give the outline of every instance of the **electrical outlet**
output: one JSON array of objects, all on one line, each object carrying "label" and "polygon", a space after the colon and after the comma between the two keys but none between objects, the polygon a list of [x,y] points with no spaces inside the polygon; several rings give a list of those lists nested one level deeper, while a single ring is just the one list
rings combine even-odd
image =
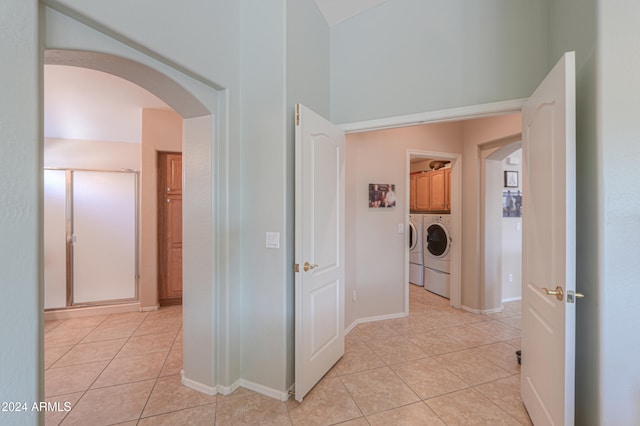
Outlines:
[{"label": "electrical outlet", "polygon": [[353,290],[352,295],[352,301],[355,302],[357,297],[357,291],[355,290]]},{"label": "electrical outlet", "polygon": [[513,282],[513,275],[514,274],[510,273],[508,275],[508,282]]}]

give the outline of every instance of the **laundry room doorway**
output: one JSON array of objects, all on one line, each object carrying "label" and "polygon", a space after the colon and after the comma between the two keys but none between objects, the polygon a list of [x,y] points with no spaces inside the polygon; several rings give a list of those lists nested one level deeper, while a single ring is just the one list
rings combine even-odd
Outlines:
[{"label": "laundry room doorway", "polygon": [[[409,196],[406,202],[406,210],[415,217],[420,217],[422,221],[420,241],[422,245],[422,288],[449,299],[451,306],[460,307],[460,259],[461,253],[457,238],[461,229],[461,189],[462,161],[460,153],[415,150],[410,148],[406,154],[406,177]],[[435,220],[442,223],[437,224],[438,229],[445,231],[447,241],[442,241],[443,249],[436,255],[429,252],[429,230]],[[412,284],[410,270],[412,260],[409,253],[408,270],[405,274],[407,283]],[[409,291],[407,287],[406,292],[405,313],[409,314]],[[429,264],[430,260],[436,264]]]},{"label": "laundry room doorway", "polygon": [[[480,199],[484,196],[480,183],[480,147],[485,144],[521,133],[520,100],[464,108],[464,110],[455,109],[407,117],[391,124],[388,120],[342,125],[347,133],[346,165],[347,181],[347,235],[346,324],[351,327],[360,322],[407,315],[409,311],[409,285],[411,272],[409,240],[410,216],[412,212],[429,211],[430,207],[412,206],[411,192],[417,190],[418,182],[411,184],[411,156],[448,162],[450,192],[449,209],[439,208],[437,212],[451,211],[450,226],[455,243],[451,245],[450,260],[450,306],[476,313],[483,312],[483,296],[479,285],[480,271]],[[372,184],[396,184],[397,207],[392,208],[372,208],[363,189]],[[420,184],[427,187],[426,180],[426,175]],[[372,269],[372,264],[385,266]]]}]

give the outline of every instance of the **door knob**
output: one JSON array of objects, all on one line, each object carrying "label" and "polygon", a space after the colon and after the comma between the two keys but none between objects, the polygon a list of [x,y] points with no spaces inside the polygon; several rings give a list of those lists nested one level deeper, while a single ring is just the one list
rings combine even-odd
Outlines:
[{"label": "door knob", "polygon": [[556,296],[559,301],[563,300],[564,293],[562,287],[558,286],[557,286],[555,290],[550,290],[546,288],[541,289],[545,291],[546,295],[552,295]]},{"label": "door knob", "polygon": [[310,264],[309,262],[305,262],[303,266],[304,271],[306,272],[310,270],[314,269],[319,266],[316,264]]}]

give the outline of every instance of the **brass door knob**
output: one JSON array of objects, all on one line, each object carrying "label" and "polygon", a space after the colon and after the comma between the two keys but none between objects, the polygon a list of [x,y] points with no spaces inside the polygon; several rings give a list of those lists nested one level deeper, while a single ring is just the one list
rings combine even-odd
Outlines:
[{"label": "brass door knob", "polygon": [[316,264],[310,264],[309,262],[305,262],[303,266],[304,271],[306,272],[310,270],[314,269],[319,266]]},{"label": "brass door knob", "polygon": [[560,301],[564,300],[563,299],[564,293],[562,287],[558,286],[557,286],[555,290],[550,290],[546,288],[541,289],[545,291],[546,295],[554,295]]}]

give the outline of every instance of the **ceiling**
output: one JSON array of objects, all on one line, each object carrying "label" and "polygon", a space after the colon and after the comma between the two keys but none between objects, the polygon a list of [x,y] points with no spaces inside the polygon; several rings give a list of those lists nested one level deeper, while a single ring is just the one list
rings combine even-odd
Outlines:
[{"label": "ceiling", "polygon": [[361,13],[386,1],[387,0],[315,0],[318,5],[320,10],[324,16],[329,26],[332,26],[337,24]]},{"label": "ceiling", "polygon": [[[84,68],[59,65],[44,65],[44,132],[46,138],[56,138],[86,140],[113,141],[139,143],[141,139],[141,112],[143,108],[170,109],[168,105],[154,95],[139,86],[121,78],[102,72]],[[333,26],[380,4],[387,0],[315,0],[329,26]]]}]

